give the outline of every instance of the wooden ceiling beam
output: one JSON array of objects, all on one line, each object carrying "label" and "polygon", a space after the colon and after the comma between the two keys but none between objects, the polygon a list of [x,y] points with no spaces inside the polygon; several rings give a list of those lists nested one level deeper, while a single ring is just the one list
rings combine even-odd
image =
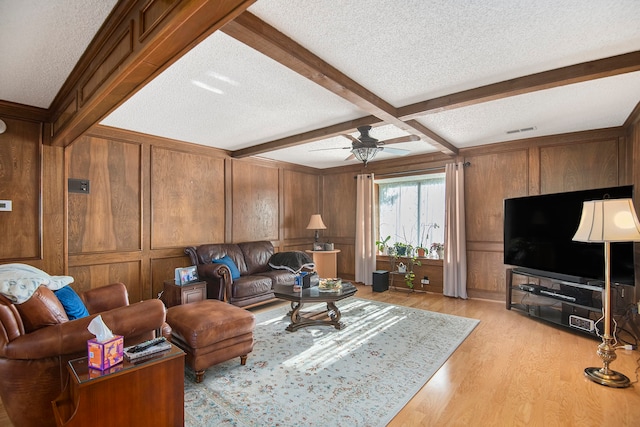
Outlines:
[{"label": "wooden ceiling beam", "polygon": [[458,155],[458,148],[454,146],[447,141],[439,135],[429,129],[425,126],[415,120],[408,120],[407,124],[418,131],[422,135],[427,137],[433,141],[431,144],[437,146],[440,151],[446,154],[453,155]]},{"label": "wooden ceiling beam", "polygon": [[640,70],[640,50],[630,53],[574,65],[534,74],[468,90],[413,104],[398,108],[398,117],[404,120],[411,120],[430,113],[434,113],[459,108],[533,92],[591,80],[623,74]]},{"label": "wooden ceiling beam", "polygon": [[335,94],[347,100],[367,112],[386,121],[395,119],[395,107],[380,98],[287,36],[249,12],[245,12],[224,26],[221,30],[228,35],[240,41]]},{"label": "wooden ceiling beam", "polygon": [[366,116],[361,118],[302,133],[295,135],[238,150],[233,151],[231,155],[235,158],[242,158],[257,155],[276,150],[287,148],[298,145],[337,136],[351,131],[359,126],[371,125],[383,121],[375,116]]},{"label": "wooden ceiling beam", "polygon": [[55,99],[50,110],[52,145],[67,146],[120,105],[137,91],[199,42],[248,8],[256,0],[216,0],[165,1],[159,0],[121,0],[92,42]]},{"label": "wooden ceiling beam", "polygon": [[[287,36],[249,12],[245,12],[221,28],[226,34],[249,46],[326,89],[348,101],[370,114],[387,123],[400,128],[423,139],[448,155],[456,155],[458,151],[454,146],[443,139],[430,141],[429,132],[423,132],[424,126],[417,128],[399,118],[396,108],[367,89]],[[302,144],[311,141],[302,139],[298,135],[271,142],[279,148]],[[240,150],[233,153],[234,158],[266,151],[267,144],[262,144],[261,148]]]}]

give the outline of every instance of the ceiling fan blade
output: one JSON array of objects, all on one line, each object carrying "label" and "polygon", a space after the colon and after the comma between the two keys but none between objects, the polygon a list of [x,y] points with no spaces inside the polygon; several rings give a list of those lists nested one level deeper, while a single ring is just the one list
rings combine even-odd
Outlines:
[{"label": "ceiling fan blade", "polygon": [[355,159],[355,155],[352,153],[351,155],[344,159],[346,161]]},{"label": "ceiling fan blade", "polygon": [[389,147],[381,147],[381,149],[387,153],[402,156],[406,155],[410,153],[410,150],[401,149]]},{"label": "ceiling fan blade", "polygon": [[348,139],[353,142],[357,142],[356,143],[360,142],[359,140],[351,135],[347,134],[340,134],[344,137]]},{"label": "ceiling fan blade", "polygon": [[351,147],[334,147],[332,148],[327,148],[317,149],[309,150],[310,152],[315,151],[319,151],[334,150],[338,150],[347,149],[351,150],[353,148]]},{"label": "ceiling fan blade", "polygon": [[406,142],[419,141],[420,139],[421,138],[415,135],[408,135],[404,136],[390,139],[383,141],[379,143],[385,145],[402,143]]}]

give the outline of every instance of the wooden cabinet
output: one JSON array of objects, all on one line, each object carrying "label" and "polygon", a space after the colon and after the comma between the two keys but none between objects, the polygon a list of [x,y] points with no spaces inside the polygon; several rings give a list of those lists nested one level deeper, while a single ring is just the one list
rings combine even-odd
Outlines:
[{"label": "wooden cabinet", "polygon": [[337,254],[341,250],[337,250],[317,251],[307,250],[306,252],[313,254],[313,260],[315,264],[315,270],[318,274],[320,278],[333,278],[337,277]]},{"label": "wooden cabinet", "polygon": [[172,281],[164,281],[164,290],[161,298],[167,307],[195,302],[204,300],[207,298],[206,291],[206,282],[203,281],[181,286],[177,285]]},{"label": "wooden cabinet", "polygon": [[55,420],[58,427],[90,426],[94,427],[133,426],[184,426],[184,352],[173,345],[170,350],[149,356],[143,360],[136,360],[135,364],[126,360],[119,364],[105,371],[89,369],[86,357],[69,361],[67,368],[69,372],[70,378],[66,388],[60,396],[52,402]]}]

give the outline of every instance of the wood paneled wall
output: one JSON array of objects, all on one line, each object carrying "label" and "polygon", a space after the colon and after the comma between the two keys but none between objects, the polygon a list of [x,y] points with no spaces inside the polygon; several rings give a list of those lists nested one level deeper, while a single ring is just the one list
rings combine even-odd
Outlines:
[{"label": "wood paneled wall", "polygon": [[[507,267],[503,263],[503,202],[505,198],[619,185],[631,183],[633,179],[627,156],[637,152],[630,148],[622,128],[553,136],[503,143],[462,150],[457,161],[468,161],[471,165],[465,168],[465,193],[467,254],[468,266],[467,285],[469,296],[500,300],[505,299],[505,272]],[[373,173],[377,176],[411,170],[421,173],[426,170],[433,170],[453,160],[434,155],[404,158],[391,161],[370,163],[366,170],[352,168],[350,177],[363,172]],[[339,181],[344,174],[332,169],[325,177],[325,193],[330,188],[335,190],[332,196],[337,200],[355,200],[355,183],[349,185],[346,180]],[[342,274],[353,270],[353,253],[346,252],[341,254],[340,262],[348,264],[338,271]],[[355,215],[355,204],[349,207]],[[341,223],[348,224],[348,219],[342,218]]]},{"label": "wood paneled wall", "polygon": [[66,148],[68,177],[90,180],[91,194],[69,194],[68,212],[69,224],[69,274],[76,278],[76,288],[83,289],[121,280],[128,286],[131,301],[155,297],[162,291],[164,280],[172,280],[174,268],[188,265],[190,260],[183,254],[186,246],[210,243],[268,240],[273,242],[276,250],[309,249],[314,232],[305,229],[309,216],[319,210],[321,179],[318,171],[261,160],[235,160],[220,150],[98,126]]},{"label": "wood paneled wall", "polygon": [[280,191],[279,181],[280,183],[279,171],[278,167],[257,165],[247,161],[232,161],[231,203],[231,209],[232,215],[228,218],[231,222],[232,236],[230,240],[236,242],[264,240],[276,241],[280,240],[280,205],[279,201]]},{"label": "wood paneled wall", "polygon": [[205,153],[199,154],[179,151],[172,148],[152,146],[150,148],[150,160],[151,228],[150,233],[151,249],[182,248],[197,243],[224,241],[225,223],[225,183],[225,160],[218,156],[209,156]]},{"label": "wood paneled wall", "polygon": [[[172,279],[174,268],[189,264],[183,250],[187,245],[211,242],[235,242],[264,239],[272,241],[278,250],[302,250],[310,248],[314,232],[305,228],[311,214],[321,213],[328,229],[321,231],[321,240],[333,242],[338,250],[338,275],[348,279],[354,278],[356,173],[382,174],[441,167],[451,159],[439,154],[411,157],[371,163],[367,169],[357,166],[320,170],[256,159],[231,159],[225,151],[98,126],[64,150],[41,144],[42,125],[36,121],[7,119],[9,131],[0,136],[0,199],[14,200],[14,212],[0,214],[0,231],[11,240],[0,249],[0,262],[28,262],[53,274],[70,274],[76,278],[75,287],[81,290],[116,281],[127,283],[132,301],[158,296],[164,280]],[[470,296],[503,300],[506,267],[502,262],[503,199],[511,197],[633,183],[640,188],[640,177],[633,166],[639,164],[640,131],[636,123],[624,131],[620,128],[530,139],[462,150],[458,159],[471,162],[465,170],[467,219],[468,289]],[[91,181],[91,194],[66,194],[68,177],[86,179]]]},{"label": "wood paneled wall", "polygon": [[355,279],[355,243],[356,221],[356,205],[357,187],[353,172],[348,171],[324,176],[323,181],[322,214],[323,220],[327,228],[322,235],[322,241],[334,243],[334,247],[341,251],[337,256],[337,269],[341,277],[351,280]]},{"label": "wood paneled wall", "polygon": [[40,168],[41,146],[39,137],[41,128],[40,124],[10,119],[5,119],[8,131],[0,136],[0,200],[11,200],[13,210],[9,212],[0,212],[0,220],[6,227],[6,231],[3,235],[5,241],[11,241],[12,245],[0,244],[0,258],[18,258],[37,259],[41,257],[42,233],[40,219],[40,207],[41,179]]},{"label": "wood paneled wall", "polygon": [[0,135],[0,200],[12,200],[12,212],[0,211],[0,234],[3,238],[3,242],[0,246],[0,263],[24,262],[54,274],[64,274],[63,248],[64,244],[64,191],[62,186],[64,161],[62,148],[42,146],[42,123],[36,120],[26,120],[3,115],[2,118],[8,126],[6,132]]}]

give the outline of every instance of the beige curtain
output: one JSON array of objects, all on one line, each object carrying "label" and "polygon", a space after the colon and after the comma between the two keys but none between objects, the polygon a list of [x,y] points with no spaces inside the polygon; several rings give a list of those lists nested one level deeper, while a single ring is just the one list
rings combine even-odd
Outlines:
[{"label": "beige curtain", "polygon": [[462,162],[455,164],[447,164],[445,168],[445,256],[443,270],[443,295],[467,299],[466,281],[467,277],[466,243],[465,226],[464,185],[464,164]]},{"label": "beige curtain", "polygon": [[372,274],[376,267],[375,226],[375,216],[376,206],[374,198],[374,174],[362,174],[357,176],[356,234],[355,263],[355,278],[356,282],[361,282],[367,285],[372,285]]}]

